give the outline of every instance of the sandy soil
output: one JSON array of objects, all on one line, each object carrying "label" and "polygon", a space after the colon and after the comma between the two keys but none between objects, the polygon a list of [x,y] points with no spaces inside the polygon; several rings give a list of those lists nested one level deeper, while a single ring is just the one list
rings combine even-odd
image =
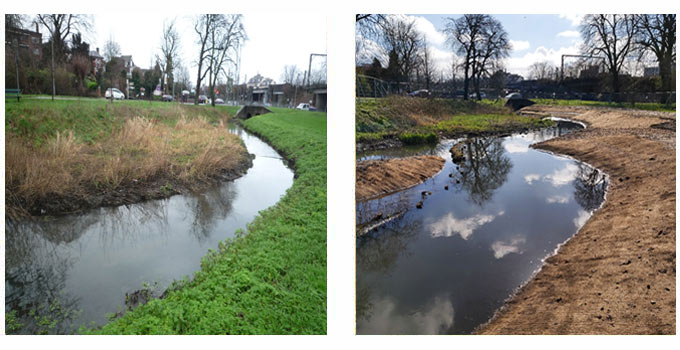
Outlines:
[{"label": "sandy soil", "polygon": [[356,197],[356,201],[359,202],[398,191],[414,186],[435,175],[443,168],[445,161],[443,158],[436,156],[415,156],[411,157],[382,160],[373,160],[358,162],[356,166],[356,186],[355,191]]},{"label": "sandy soil", "polygon": [[506,303],[491,321],[478,329],[477,334],[675,334],[676,275],[675,202],[675,132],[651,127],[657,124],[670,121],[675,122],[675,114],[669,113],[600,108],[532,106],[526,109],[530,112],[543,113],[580,120],[588,124],[588,129],[535,145],[536,148],[569,155],[593,165],[610,175],[610,184],[605,203],[590,219],[579,232],[558,250],[557,254],[547,259],[542,269]]}]

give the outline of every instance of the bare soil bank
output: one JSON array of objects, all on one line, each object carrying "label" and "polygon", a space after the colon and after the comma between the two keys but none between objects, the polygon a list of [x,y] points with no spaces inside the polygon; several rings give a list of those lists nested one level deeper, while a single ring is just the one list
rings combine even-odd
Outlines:
[{"label": "bare soil bank", "polygon": [[355,190],[357,203],[379,196],[399,191],[418,184],[438,173],[443,167],[446,161],[442,158],[437,156],[415,156],[411,157],[382,160],[371,160],[358,162],[356,166],[356,186]]},{"label": "bare soil bank", "polygon": [[675,115],[671,113],[598,108],[532,106],[526,110],[580,120],[589,124],[589,129],[537,144],[536,148],[572,156],[604,171],[610,175],[610,184],[605,203],[571,239],[559,249],[557,254],[547,259],[542,269],[506,303],[490,322],[480,327],[476,334],[675,334],[676,255],[675,220],[675,132],[654,127],[660,123],[675,122]]}]

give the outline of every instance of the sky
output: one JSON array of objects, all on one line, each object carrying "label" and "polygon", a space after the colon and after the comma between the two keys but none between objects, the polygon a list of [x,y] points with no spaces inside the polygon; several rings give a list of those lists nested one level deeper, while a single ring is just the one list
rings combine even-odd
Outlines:
[{"label": "sky", "polygon": [[[322,15],[297,11],[283,14],[258,12],[251,14],[244,14],[243,20],[248,39],[242,50],[240,77],[241,83],[258,73],[279,82],[285,65],[297,65],[302,71],[307,70],[310,53],[326,54],[326,18]],[[197,70],[196,62],[200,47],[196,42],[198,37],[192,25],[193,16],[168,14],[149,15],[145,12],[136,12],[93,15],[94,32],[84,36],[93,51],[99,46],[101,53],[105,43],[110,37],[120,45],[122,55],[131,55],[135,65],[145,69],[150,67],[156,54],[160,53],[160,47],[164,21],[176,20],[177,29],[180,35],[180,51],[183,62],[188,65],[192,83],[196,84]],[[312,69],[319,62],[315,56]],[[49,39],[44,35],[43,40]]]},{"label": "sky", "polygon": [[[556,66],[560,66],[561,54],[578,54],[582,41],[579,34],[579,23],[582,15],[492,15],[500,21],[507,33],[513,48],[509,58],[505,60],[505,67],[507,71],[527,77],[530,64],[540,61],[549,61]],[[418,14],[406,16],[415,20],[418,30],[424,33],[434,56],[437,68],[450,71],[453,54],[444,34],[443,31],[449,18],[457,18],[462,15],[427,15]]]}]

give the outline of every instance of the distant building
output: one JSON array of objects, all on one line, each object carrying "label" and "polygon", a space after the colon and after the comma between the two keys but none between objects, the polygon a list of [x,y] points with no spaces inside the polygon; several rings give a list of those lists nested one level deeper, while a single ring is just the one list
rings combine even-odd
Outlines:
[{"label": "distant building", "polygon": [[14,50],[16,46],[13,40],[17,39],[20,54],[27,52],[32,57],[38,60],[42,59],[42,35],[39,31],[38,25],[36,22],[36,31],[32,31],[25,29],[6,27],[5,39],[6,51],[9,52]]},{"label": "distant building", "polygon": [[103,73],[104,69],[104,60],[103,56],[101,56],[99,52],[99,48],[96,48],[96,51],[90,51],[89,54],[90,59],[92,63],[92,69],[91,73],[95,75],[100,74],[98,73]]}]

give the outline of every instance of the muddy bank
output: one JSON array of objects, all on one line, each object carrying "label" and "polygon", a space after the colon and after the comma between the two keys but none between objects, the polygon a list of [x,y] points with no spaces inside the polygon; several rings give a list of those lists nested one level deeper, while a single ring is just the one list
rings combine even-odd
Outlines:
[{"label": "muddy bank", "polygon": [[675,334],[676,253],[675,226],[675,132],[651,127],[676,118],[672,113],[623,110],[532,106],[527,110],[580,120],[589,124],[589,129],[537,144],[535,148],[568,155],[597,167],[610,175],[610,184],[605,203],[571,239],[558,250],[557,254],[547,259],[541,270],[507,302],[491,321],[477,330],[477,334]]},{"label": "muddy bank", "polygon": [[56,215],[70,214],[101,207],[112,207],[137,203],[149,200],[168,198],[176,194],[183,194],[202,191],[224,181],[231,181],[243,176],[252,165],[253,155],[248,153],[234,168],[223,170],[202,180],[189,183],[181,180],[168,173],[162,173],[153,178],[142,181],[130,181],[122,183],[114,190],[104,190],[92,187],[86,189],[81,193],[48,196],[30,205],[23,204],[21,199],[12,197],[10,193],[7,194],[6,203],[8,216],[18,218],[27,216]]},{"label": "muddy bank", "polygon": [[358,162],[356,166],[356,201],[359,202],[405,189],[420,183],[440,172],[443,167],[445,162],[443,158],[436,156],[415,156],[413,157],[399,158],[384,160],[371,160]]}]

